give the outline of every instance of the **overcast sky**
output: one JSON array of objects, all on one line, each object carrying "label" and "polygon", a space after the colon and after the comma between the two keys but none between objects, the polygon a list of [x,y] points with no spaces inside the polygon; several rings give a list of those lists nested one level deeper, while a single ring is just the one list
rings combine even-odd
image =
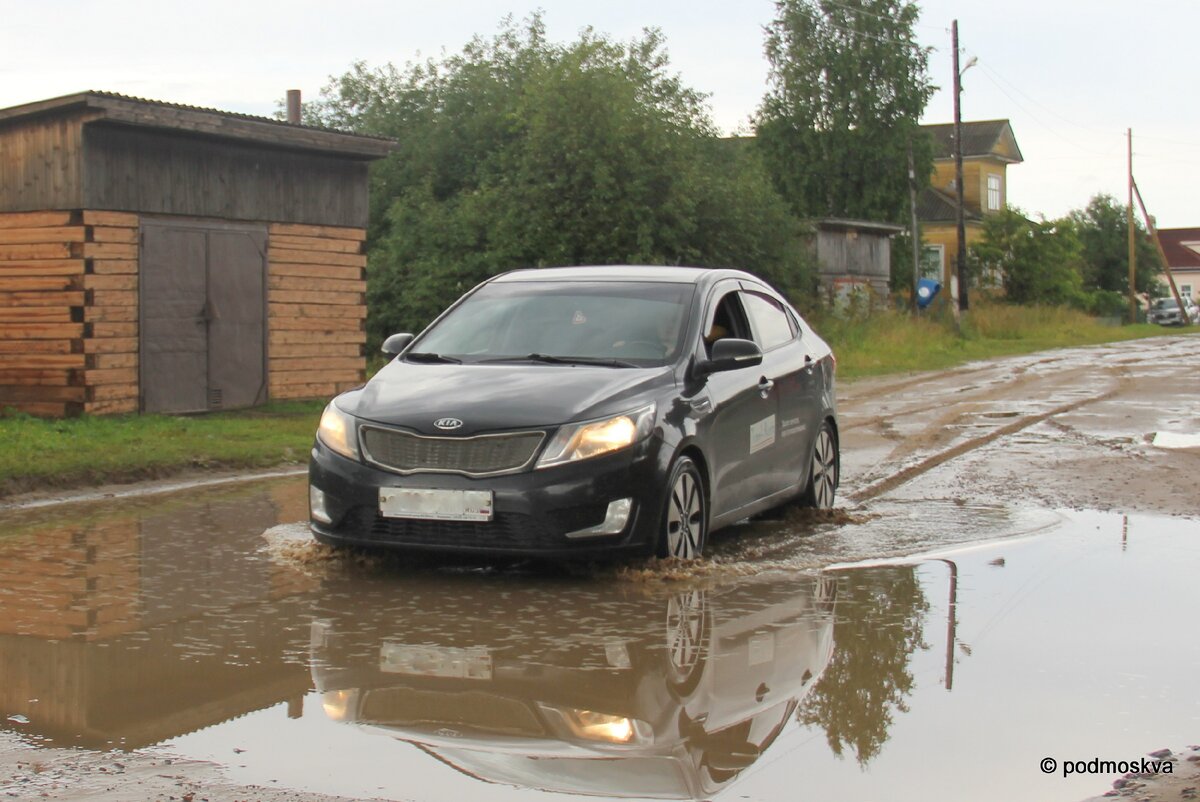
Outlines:
[{"label": "overcast sky", "polygon": [[[674,67],[689,86],[709,94],[714,120],[727,132],[745,129],[767,86],[762,31],[774,14],[773,0],[610,0],[597,4],[571,0],[473,0],[440,3],[402,0],[293,0],[287,3],[106,0],[102,2],[0,0],[0,108],[90,89],[265,115],[272,114],[287,88],[299,88],[312,99],[330,76],[343,73],[354,60],[397,63],[456,51],[475,34],[491,35],[504,15],[523,16],[541,6],[552,39],[567,40],[587,24],[624,41],[650,26],[663,30]],[[1200,226],[1200,105],[1196,101],[1200,4],[1192,0],[1088,0],[1012,0],[996,3],[925,0],[917,33],[920,41],[934,48],[930,72],[941,89],[931,101],[924,122],[952,121],[950,23],[957,16],[965,59],[977,56],[979,64],[964,73],[963,119],[1009,118],[1026,162],[1009,168],[1009,203],[1051,218],[1083,206],[1099,191],[1125,199],[1126,127],[1134,132],[1134,170],[1139,187],[1160,227]]]}]

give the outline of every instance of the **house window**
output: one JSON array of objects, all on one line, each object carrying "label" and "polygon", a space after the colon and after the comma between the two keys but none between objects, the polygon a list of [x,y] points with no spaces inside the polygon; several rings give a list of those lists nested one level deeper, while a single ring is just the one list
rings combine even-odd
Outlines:
[{"label": "house window", "polygon": [[990,211],[999,211],[1002,207],[1002,178],[1000,174],[993,174],[989,173],[987,179],[987,209]]},{"label": "house window", "polygon": [[944,245],[925,245],[922,249],[921,256],[920,277],[943,282],[944,258]]},{"label": "house window", "polygon": [[1193,296],[1193,289],[1191,284],[1180,284],[1179,287],[1179,291],[1182,296],[1190,298]]}]

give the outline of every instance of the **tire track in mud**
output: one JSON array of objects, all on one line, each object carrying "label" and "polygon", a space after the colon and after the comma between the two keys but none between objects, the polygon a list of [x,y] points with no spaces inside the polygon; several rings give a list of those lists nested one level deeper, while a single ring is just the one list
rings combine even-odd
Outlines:
[{"label": "tire track in mud", "polygon": [[857,380],[867,385],[861,392],[846,396],[845,401],[854,404],[871,400],[915,386],[952,378],[958,379],[996,370],[1009,371],[1015,375],[1021,375],[1035,367],[1041,367],[1066,360],[1069,355],[1044,356],[1010,366],[1007,361],[1021,357],[1000,358],[970,367],[961,367],[910,375],[904,379],[873,385],[871,379]]},{"label": "tire track in mud", "polygon": [[[944,409],[944,413],[918,431],[907,434],[889,425],[890,431],[884,431],[884,421],[879,419],[877,426],[885,438],[896,443],[889,454],[876,466],[877,470],[869,471],[863,478],[870,483],[878,482],[877,475],[891,465],[901,463],[913,455],[936,448],[953,439],[955,428],[974,417],[984,414],[987,407],[1005,402],[1022,401],[1042,395],[1042,388],[1065,390],[1070,388],[1063,386],[1079,376],[1090,376],[1095,370],[1088,366],[1081,366],[1052,374],[1025,378],[1015,382],[1007,382],[1000,388],[994,385],[972,386],[974,392],[959,398],[940,398],[938,402],[922,406],[921,411]],[[920,413],[913,409],[880,418],[894,418],[898,415],[912,416]],[[950,388],[956,394],[963,392]]]},{"label": "tire track in mud", "polygon": [[1085,368],[1080,368],[1052,376],[1022,376],[1032,367],[1055,363],[1058,359],[1045,359],[1026,365],[1019,365],[1009,369],[1002,365],[988,365],[961,371],[948,371],[915,377],[911,380],[888,385],[882,388],[874,388],[861,395],[850,395],[845,398],[845,406],[853,407],[892,392],[902,390],[917,384],[925,384],[939,380],[974,375],[988,370],[999,369],[1007,372],[989,381],[944,389],[954,396],[952,401],[940,395],[933,401],[925,400],[914,406],[899,405],[896,409],[854,421],[851,410],[842,410],[842,418],[852,418],[839,424],[842,431],[852,431],[857,429],[886,427],[898,416],[910,416],[922,414],[946,407],[949,403],[958,404],[966,403],[976,400],[996,400],[996,385],[1010,385],[1015,378],[1023,383],[1021,387],[1026,388],[1032,383],[1048,380],[1062,381],[1064,376],[1077,374]]},{"label": "tire track in mud", "polygon": [[1022,417],[977,437],[968,439],[946,449],[928,456],[850,494],[847,498],[859,503],[871,500],[900,486],[945,463],[1059,415],[1076,410],[1084,406],[1106,400],[1116,395],[1126,386],[1129,380],[1126,369],[1121,369],[1113,386],[1100,394],[1074,400],[1042,412]]},{"label": "tire track in mud", "polygon": [[907,389],[913,386],[956,376],[967,376],[995,369],[996,365],[986,364],[971,368],[963,368],[913,375],[903,380],[895,381],[879,386],[871,386],[864,388],[861,394],[857,393],[846,397],[847,403],[857,403],[874,399],[892,393]]}]

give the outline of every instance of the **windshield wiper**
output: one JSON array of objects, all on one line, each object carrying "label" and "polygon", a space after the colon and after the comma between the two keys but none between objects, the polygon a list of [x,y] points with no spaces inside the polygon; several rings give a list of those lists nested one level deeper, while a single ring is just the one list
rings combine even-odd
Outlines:
[{"label": "windshield wiper", "polygon": [[462,360],[457,358],[443,355],[431,352],[409,352],[404,355],[405,361],[410,361],[424,363],[438,363],[461,364]]},{"label": "windshield wiper", "polygon": [[533,353],[522,356],[501,357],[481,361],[490,363],[514,361],[530,361],[550,364],[583,365],[619,368],[635,368],[640,367],[632,362],[617,359],[580,356],[559,356],[537,353]]}]

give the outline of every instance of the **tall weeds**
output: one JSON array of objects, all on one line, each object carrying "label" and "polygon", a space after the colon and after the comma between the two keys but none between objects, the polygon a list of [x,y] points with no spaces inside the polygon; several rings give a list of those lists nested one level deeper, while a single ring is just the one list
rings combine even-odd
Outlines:
[{"label": "tall weeds", "polygon": [[967,361],[1055,348],[1124,340],[1166,334],[1162,328],[1145,324],[1133,326],[1114,326],[1076,310],[1064,307],[1026,306],[988,302],[978,303],[964,316],[960,332],[946,309],[924,312],[915,318],[906,312],[877,309],[870,313],[853,310],[842,316],[823,311],[808,319],[837,354],[839,374],[848,378],[898,372],[944,369]]}]

